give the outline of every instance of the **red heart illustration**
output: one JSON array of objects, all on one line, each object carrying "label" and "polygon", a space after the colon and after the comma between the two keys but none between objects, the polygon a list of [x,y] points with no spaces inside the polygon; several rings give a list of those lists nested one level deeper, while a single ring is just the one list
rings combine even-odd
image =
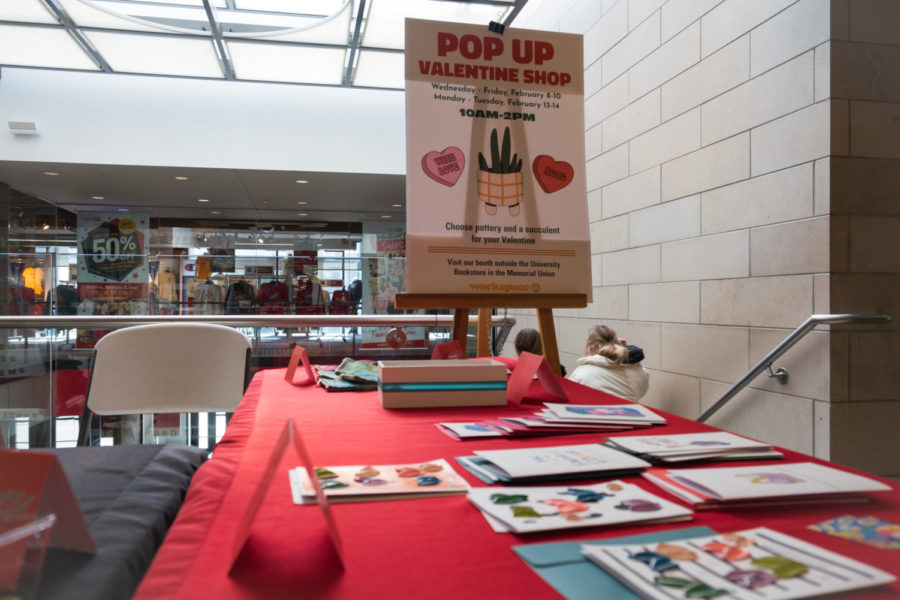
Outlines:
[{"label": "red heart illustration", "polygon": [[561,189],[570,183],[574,176],[574,170],[571,164],[563,161],[555,161],[550,155],[539,155],[534,159],[532,167],[534,175],[538,183],[545,193],[552,193]]},{"label": "red heart illustration", "polygon": [[444,185],[452,187],[457,181],[461,175],[465,164],[465,157],[463,151],[456,147],[448,147],[442,152],[432,151],[426,154],[422,159],[422,168],[426,175],[436,181]]}]

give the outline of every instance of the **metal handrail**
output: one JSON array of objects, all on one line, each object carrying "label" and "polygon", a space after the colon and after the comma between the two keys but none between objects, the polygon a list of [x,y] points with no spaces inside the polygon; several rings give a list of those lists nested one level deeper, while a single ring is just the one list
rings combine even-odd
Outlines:
[{"label": "metal handrail", "polygon": [[793,346],[810,331],[820,324],[858,324],[888,322],[892,320],[891,314],[826,314],[824,315],[812,315],[751,369],[708,409],[699,416],[697,421],[702,423],[706,421],[744,388],[756,377],[765,370],[769,370],[770,376],[778,378],[781,383],[786,383],[788,375],[786,369],[779,369],[773,375],[771,368],[772,363]]}]

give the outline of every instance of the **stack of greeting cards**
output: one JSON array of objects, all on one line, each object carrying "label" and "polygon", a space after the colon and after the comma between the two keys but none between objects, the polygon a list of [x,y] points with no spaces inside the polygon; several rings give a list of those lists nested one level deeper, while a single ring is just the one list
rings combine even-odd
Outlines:
[{"label": "stack of greeting cards", "polygon": [[[470,487],[466,481],[456,473],[445,459],[437,459],[422,463],[394,465],[315,467],[315,474],[329,502],[345,502],[394,499],[466,493]],[[292,494],[295,504],[308,504],[316,502],[315,492],[306,469],[298,466],[289,472]]]},{"label": "stack of greeting cards", "polygon": [[478,439],[494,437],[531,437],[583,433],[598,433],[616,432],[632,429],[629,425],[617,426],[570,423],[549,423],[539,417],[508,417],[470,422],[444,422],[435,424],[439,430],[456,440]]},{"label": "stack of greeting cards", "polygon": [[644,406],[636,403],[632,403],[617,405],[584,405],[549,403],[544,403],[545,409],[535,415],[550,423],[568,423],[582,425],[626,426],[632,428],[666,424],[666,419]]},{"label": "stack of greeting cards", "polygon": [[648,408],[636,403],[616,405],[579,405],[552,403],[545,403],[543,410],[532,415],[520,417],[504,417],[497,419],[469,422],[446,422],[436,424],[440,430],[457,440],[493,437],[517,437],[581,433],[614,432],[665,424],[666,419]]},{"label": "stack of greeting cards", "polygon": [[891,487],[876,480],[812,462],[801,462],[754,466],[687,469],[651,469],[641,475],[647,479],[690,504],[696,509],[710,509],[765,506],[774,504],[787,506],[822,502],[853,501],[865,500],[864,492],[889,491]]},{"label": "stack of greeting cards", "polygon": [[572,487],[524,487],[504,488],[502,492],[494,488],[472,488],[467,497],[483,513],[495,530],[523,533],[582,527],[590,527],[628,523],[666,523],[691,519],[691,511],[643,490],[638,486],[618,480],[601,484]]},{"label": "stack of greeting cards", "polygon": [[667,435],[627,436],[612,436],[607,439],[607,444],[614,448],[628,452],[655,463],[674,463],[690,461],[736,460],[782,458],[783,454],[774,450],[771,445],[723,431]]},{"label": "stack of greeting cards", "polygon": [[761,527],[729,534],[692,538],[661,543],[614,545],[582,545],[582,553],[643,598],[654,600],[671,600],[675,598],[729,598],[737,600],[787,600],[861,589],[890,583],[896,579],[893,575],[795,538],[766,528]]},{"label": "stack of greeting cards", "polygon": [[615,450],[600,444],[571,445],[499,450],[475,451],[475,456],[458,457],[457,461],[485,483],[524,484],[549,482],[579,478],[612,478],[636,473],[651,465],[645,461],[632,455]]}]

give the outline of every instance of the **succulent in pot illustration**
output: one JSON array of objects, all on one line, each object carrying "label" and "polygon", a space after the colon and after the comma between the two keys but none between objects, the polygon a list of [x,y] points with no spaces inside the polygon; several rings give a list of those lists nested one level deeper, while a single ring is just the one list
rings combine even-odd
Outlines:
[{"label": "succulent in pot illustration", "polygon": [[504,206],[509,208],[510,215],[515,216],[519,214],[523,191],[523,182],[521,170],[523,161],[519,158],[517,153],[511,154],[510,129],[506,126],[500,143],[497,129],[491,130],[490,143],[491,165],[480,151],[478,155],[479,168],[477,172],[478,192],[479,198],[485,205],[487,215],[496,215],[498,206]]}]

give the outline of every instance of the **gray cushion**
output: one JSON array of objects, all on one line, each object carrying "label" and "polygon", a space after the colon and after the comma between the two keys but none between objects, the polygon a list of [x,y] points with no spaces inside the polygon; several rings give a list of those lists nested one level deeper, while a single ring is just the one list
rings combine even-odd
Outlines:
[{"label": "gray cushion", "polygon": [[193,474],[206,458],[208,452],[194,447],[171,445],[138,445],[134,446],[86,447],[48,450],[57,454],[70,482],[98,548],[97,555],[51,548],[45,560],[38,597],[49,600],[73,599],[124,600],[131,597],[164,538],[179,509]]}]

